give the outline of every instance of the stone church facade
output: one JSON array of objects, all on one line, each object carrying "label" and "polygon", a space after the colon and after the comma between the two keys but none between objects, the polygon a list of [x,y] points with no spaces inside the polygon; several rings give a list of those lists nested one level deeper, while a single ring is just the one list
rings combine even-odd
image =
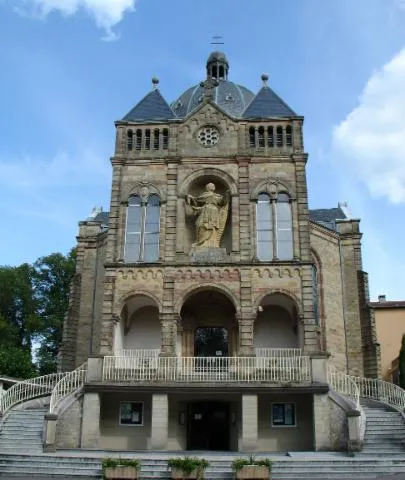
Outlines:
[{"label": "stone church facade", "polygon": [[329,391],[327,368],[353,375],[375,377],[379,375],[379,354],[373,314],[369,306],[367,275],[362,269],[360,220],[351,218],[346,207],[309,211],[306,175],[307,154],[303,142],[303,120],[268,85],[268,76],[262,75],[263,86],[257,94],[229,80],[229,64],[223,52],[213,52],[208,59],[206,80],[186,91],[170,106],[161,95],[156,78],[151,91],[121,120],[116,122],[110,212],[96,212],[80,224],[77,247],[77,268],[72,284],[69,310],[65,321],[60,366],[62,371],[70,371],[89,360],[84,395],[67,407],[56,423],[56,446],[129,450],[197,450],[268,451],[339,449],[348,441],[347,410]]}]

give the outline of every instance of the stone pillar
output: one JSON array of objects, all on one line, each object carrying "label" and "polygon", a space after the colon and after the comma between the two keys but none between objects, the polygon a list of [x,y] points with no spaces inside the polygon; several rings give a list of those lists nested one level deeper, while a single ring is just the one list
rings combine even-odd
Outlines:
[{"label": "stone pillar", "polygon": [[58,416],[54,414],[49,414],[49,413],[45,415],[44,430],[43,438],[44,452],[56,452],[56,428],[57,420]]},{"label": "stone pillar", "polygon": [[253,338],[254,332],[254,327],[255,317],[250,316],[248,317],[243,317],[239,316],[238,320],[239,328],[239,356],[247,357],[254,356],[254,342]]},{"label": "stone pillar", "polygon": [[176,316],[172,314],[161,314],[160,317],[161,339],[161,356],[170,356],[168,357],[176,356],[177,338],[177,325]]},{"label": "stone pillar", "polygon": [[328,383],[327,376],[327,361],[328,355],[323,353],[317,354],[311,354],[311,362],[312,382],[321,383]]},{"label": "stone pillar", "polygon": [[93,356],[88,358],[86,378],[86,382],[101,382],[102,380],[103,364],[103,356]]},{"label": "stone pillar", "polygon": [[257,450],[258,444],[258,399],[257,395],[250,395],[244,394],[242,397],[242,436],[240,444],[240,451],[253,451]]},{"label": "stone pillar", "polygon": [[349,455],[354,455],[354,451],[355,452],[361,451],[363,442],[361,428],[361,412],[355,410],[347,413],[349,439],[348,444],[348,451]]},{"label": "stone pillar", "polygon": [[330,420],[329,398],[327,393],[323,394],[313,394],[313,414],[314,436],[314,447],[315,451],[331,451]]},{"label": "stone pillar", "polygon": [[99,393],[85,393],[83,401],[82,429],[81,438],[81,448],[97,449],[99,445],[100,431],[100,397]]},{"label": "stone pillar", "polygon": [[168,434],[168,394],[152,394],[152,414],[151,435],[149,448],[152,450],[167,450]]}]

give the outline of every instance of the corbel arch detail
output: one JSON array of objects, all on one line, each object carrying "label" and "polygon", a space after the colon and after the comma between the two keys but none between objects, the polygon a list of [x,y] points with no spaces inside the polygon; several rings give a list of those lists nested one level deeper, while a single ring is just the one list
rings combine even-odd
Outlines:
[{"label": "corbel arch detail", "polygon": [[287,193],[291,199],[295,199],[295,190],[290,183],[285,181],[286,180],[281,181],[275,178],[267,178],[267,179],[259,181],[253,189],[252,188],[250,199],[255,202],[258,198],[259,194],[264,192],[269,194],[272,199],[276,199],[277,195],[280,193]]}]

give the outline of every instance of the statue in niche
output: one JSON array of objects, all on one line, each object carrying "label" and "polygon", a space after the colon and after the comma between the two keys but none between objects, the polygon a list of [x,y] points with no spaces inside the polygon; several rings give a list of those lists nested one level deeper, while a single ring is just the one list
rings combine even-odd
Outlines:
[{"label": "statue in niche", "polygon": [[190,195],[186,195],[185,199],[186,203],[186,212],[195,217],[196,237],[196,241],[192,244],[192,248],[218,248],[224,231],[229,209],[229,191],[224,196],[215,192],[215,185],[210,182],[205,187],[205,192],[198,197],[194,197]]}]

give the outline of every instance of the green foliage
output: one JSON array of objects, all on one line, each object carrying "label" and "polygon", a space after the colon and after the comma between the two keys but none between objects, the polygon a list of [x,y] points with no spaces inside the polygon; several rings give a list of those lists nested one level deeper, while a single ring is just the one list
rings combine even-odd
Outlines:
[{"label": "green foliage", "polygon": [[272,462],[269,458],[258,459],[253,455],[248,456],[250,457],[244,458],[237,458],[233,460],[232,464],[232,468],[236,473],[244,467],[247,466],[255,465],[253,466],[263,466],[267,467],[271,472]]},{"label": "green foliage", "polygon": [[404,389],[405,389],[405,333],[402,337],[401,347],[399,355],[399,386]]},{"label": "green foliage", "polygon": [[22,349],[18,347],[8,345],[0,349],[0,373],[7,376],[24,379],[35,377],[38,373],[32,363],[30,351]]},{"label": "green foliage", "polygon": [[40,321],[37,338],[36,338],[40,345],[36,353],[39,373],[43,375],[55,372],[57,365],[57,355],[62,339],[62,334],[64,317],[67,310],[69,302],[70,282],[75,270],[75,251],[71,250],[67,256],[57,253],[37,259],[33,267],[33,282]]},{"label": "green foliage", "polygon": [[[25,264],[16,267],[0,266],[0,374],[24,378],[56,372],[57,355],[61,342],[64,316],[68,307],[70,286],[70,282],[75,270],[75,253],[73,249],[67,256],[57,253],[38,259],[33,265]],[[36,349],[37,370],[33,367],[32,356],[33,344]]]},{"label": "green foliage", "polygon": [[105,472],[107,468],[115,468],[119,466],[123,466],[132,467],[139,471],[141,467],[141,464],[139,460],[135,459],[112,458],[106,458],[102,460],[102,464],[103,478],[105,479],[106,477]]},{"label": "green foliage", "polygon": [[185,456],[187,457],[176,457],[168,459],[168,465],[170,468],[174,468],[178,469],[182,471],[187,475],[189,475],[196,470],[198,471],[201,476],[200,478],[203,478],[203,471],[209,466],[209,462],[203,458],[191,457]]}]

